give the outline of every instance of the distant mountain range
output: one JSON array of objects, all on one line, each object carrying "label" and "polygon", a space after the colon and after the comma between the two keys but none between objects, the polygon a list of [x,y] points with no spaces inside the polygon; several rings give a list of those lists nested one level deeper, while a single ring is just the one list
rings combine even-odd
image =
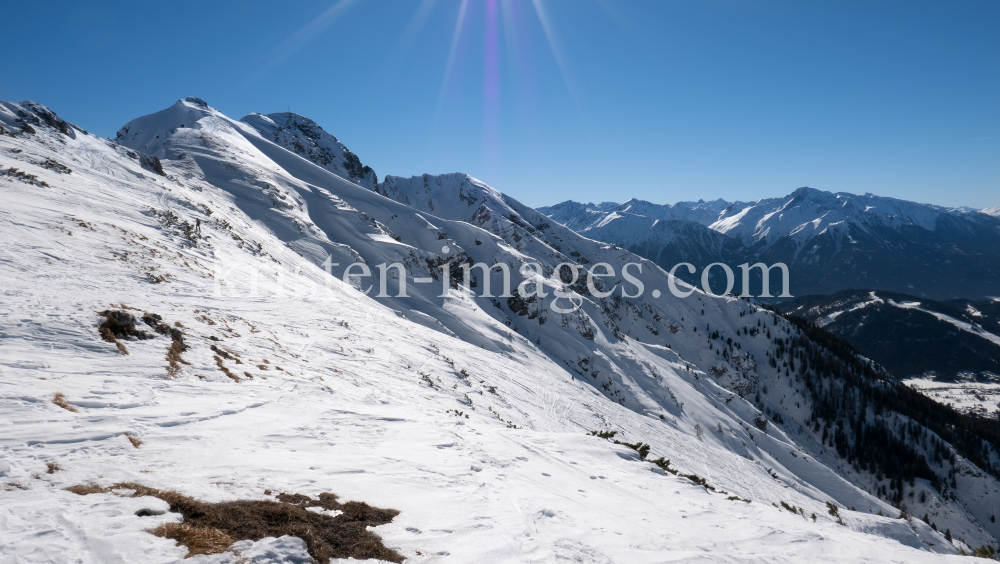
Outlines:
[{"label": "distant mountain range", "polygon": [[[713,262],[725,262],[737,272],[736,293],[740,290],[738,265],[745,262],[786,263],[790,270],[792,296],[831,294],[851,288],[871,288],[935,299],[977,299],[1000,295],[1000,220],[997,209],[948,208],[867,194],[832,193],[801,187],[787,196],[749,202],[703,201],[661,205],[635,199],[622,203],[583,204],[569,201],[537,210],[586,236],[627,248],[667,269],[682,261],[694,264],[698,270],[692,275],[682,268],[675,273],[688,282],[700,281],[702,268]],[[712,286],[717,293],[726,286],[721,268],[713,269]],[[773,275],[770,294],[777,295],[781,292]],[[759,281],[750,288],[759,295]]]}]

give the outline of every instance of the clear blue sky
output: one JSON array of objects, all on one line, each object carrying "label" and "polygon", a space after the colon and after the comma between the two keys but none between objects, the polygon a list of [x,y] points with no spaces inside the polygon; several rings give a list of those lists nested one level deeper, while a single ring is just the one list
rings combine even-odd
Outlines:
[{"label": "clear blue sky", "polygon": [[381,176],[465,171],[535,207],[568,199],[623,201],[631,196],[662,203],[699,198],[744,200],[783,195],[802,185],[833,191],[868,192],[943,205],[1000,206],[1000,3],[996,1],[758,1],[468,0],[456,35],[462,0],[201,1],[51,2],[37,1],[5,4],[0,100],[38,100],[83,128],[108,137],[130,119],[162,109],[182,96],[197,95],[230,116],[291,110],[315,119]]}]

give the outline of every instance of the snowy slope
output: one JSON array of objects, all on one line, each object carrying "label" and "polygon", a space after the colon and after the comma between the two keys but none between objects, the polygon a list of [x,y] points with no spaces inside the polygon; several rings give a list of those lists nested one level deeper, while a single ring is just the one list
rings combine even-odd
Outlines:
[{"label": "snowy slope", "polygon": [[952,406],[957,410],[985,417],[997,417],[1000,412],[1000,383],[993,379],[981,379],[967,373],[958,378],[945,380],[931,376],[908,378],[903,381],[915,389],[941,403]]},{"label": "snowy slope", "polygon": [[[666,291],[666,273],[625,250],[587,239],[466,175],[395,179],[367,188],[294,150],[295,137],[270,135],[262,119],[233,120],[191,97],[160,113],[130,122],[116,143],[90,136],[35,104],[0,105],[0,188],[3,192],[0,229],[8,244],[0,258],[7,310],[0,314],[3,427],[1,438],[0,556],[47,563],[71,554],[83,562],[171,562],[185,555],[173,542],[142,532],[178,516],[133,514],[160,501],[100,494],[77,496],[62,489],[73,484],[131,481],[176,490],[209,501],[265,497],[265,490],[315,494],[326,491],[402,512],[375,532],[410,562],[534,561],[655,562],[668,553],[682,559],[937,562],[956,549],[921,521],[897,519],[898,511],[869,492],[875,476],[855,471],[806,426],[808,402],[788,376],[763,361],[774,353],[773,340],[742,330],[765,325],[776,340],[798,335],[790,324],[747,302],[696,294],[682,301]],[[917,481],[928,500],[910,513],[930,512],[936,525],[972,545],[995,544],[1000,531],[988,520],[1000,490],[995,479],[955,454],[958,482],[945,496]],[[120,342],[127,354],[99,337],[97,311],[155,312],[185,335],[184,365],[168,366],[169,336]],[[487,282],[480,271],[473,289],[461,288],[461,263],[509,264],[513,281],[549,290],[547,300],[477,297]],[[619,292],[602,299],[572,286],[553,269],[561,262],[611,264],[619,275],[602,281]],[[616,439],[650,444],[649,459],[664,456],[675,470],[707,480],[716,492],[642,461],[634,450],[584,433],[591,430],[617,431]],[[255,560],[303,558],[301,542],[267,539],[235,547]],[[623,264],[642,262],[643,297],[621,297]],[[399,277],[385,276],[388,297],[378,297],[382,262],[404,263],[408,298],[397,297]],[[555,290],[566,291],[582,308],[561,314],[550,303]],[[368,265],[373,275],[341,281],[343,269],[354,262]],[[761,432],[758,421],[780,410],[785,418]],[[442,264],[459,275],[445,291],[440,277]],[[843,527],[827,511],[828,500],[840,505]],[[540,263],[541,273],[518,272],[525,261]],[[503,284],[499,269],[489,279],[495,296]],[[50,401],[62,392],[73,412]],[[781,502],[804,510],[800,516],[780,507]],[[199,559],[229,561],[233,553]],[[135,449],[124,432],[143,441]]]}]

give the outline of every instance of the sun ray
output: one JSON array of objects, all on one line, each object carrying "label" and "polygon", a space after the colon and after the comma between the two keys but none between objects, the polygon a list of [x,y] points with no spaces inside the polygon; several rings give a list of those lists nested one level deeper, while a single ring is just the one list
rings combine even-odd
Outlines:
[{"label": "sun ray", "polygon": [[394,53],[405,52],[413,45],[424,26],[437,0],[421,0],[421,1],[398,40],[394,49]]},{"label": "sun ray", "polygon": [[578,110],[582,113],[583,107],[571,77],[546,13],[541,0],[531,0],[554,58],[562,76],[566,87]]},{"label": "sun ray", "polygon": [[618,6],[607,0],[593,0],[594,3],[625,33],[627,37],[635,37],[634,27],[622,13],[618,10]]},{"label": "sun ray", "polygon": [[360,0],[339,0],[318,16],[291,34],[263,57],[263,62],[251,80],[251,83],[261,78],[290,57],[326,30],[330,26],[346,14],[350,7]]},{"label": "sun ray", "polygon": [[468,0],[462,0],[458,12],[447,59],[437,102],[431,125],[431,130],[432,135],[440,116],[444,102],[450,77],[456,56],[467,9],[468,4]]},{"label": "sun ray", "polygon": [[532,68],[533,62],[524,43],[525,35],[521,4],[511,0],[500,0],[501,11],[504,40],[505,77],[509,77],[505,90],[518,92],[515,98],[520,104],[530,105],[533,98],[533,87]]},{"label": "sun ray", "polygon": [[514,0],[500,0],[504,42],[505,78],[507,78],[505,91],[518,93],[513,98],[520,104],[522,111],[531,106],[535,96],[534,88],[533,67],[534,62],[529,52],[529,48],[525,43],[527,34],[524,19],[523,4]]},{"label": "sun ray", "polygon": [[483,77],[483,115],[484,163],[488,172],[492,172],[499,164],[500,140],[500,80],[499,57],[499,24],[497,10],[497,0],[486,0],[486,24]]}]

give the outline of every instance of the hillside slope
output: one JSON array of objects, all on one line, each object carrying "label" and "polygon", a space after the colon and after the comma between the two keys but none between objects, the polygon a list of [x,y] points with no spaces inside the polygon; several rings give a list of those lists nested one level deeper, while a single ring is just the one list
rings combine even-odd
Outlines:
[{"label": "hillside slope", "polygon": [[[155,498],[69,493],[69,485],[132,482],[184,493],[209,502],[325,492],[401,511],[392,521],[373,530],[409,562],[538,561],[661,562],[663,553],[736,560],[937,562],[960,547],[995,544],[1000,532],[989,518],[1000,490],[996,479],[968,459],[997,463],[995,446],[951,446],[926,429],[918,442],[904,443],[916,423],[900,412],[862,410],[876,429],[891,417],[890,442],[929,456],[928,475],[912,476],[874,460],[847,458],[825,436],[845,424],[832,417],[813,431],[814,399],[797,384],[808,376],[859,399],[847,376],[866,374],[870,363],[856,358],[835,375],[815,369],[793,374],[769,360],[792,358],[789,343],[805,337],[793,324],[746,301],[695,294],[683,300],[669,294],[666,273],[627,251],[585,238],[464,174],[362,186],[303,156],[246,120],[235,121],[191,97],[168,110],[132,121],[116,143],[89,135],[39,105],[2,103],[0,116],[0,187],[8,204],[0,213],[0,233],[9,244],[0,263],[9,311],[0,317],[4,435],[0,437],[0,537],[0,556],[43,562],[71,555],[83,562],[170,562],[183,557],[185,549],[143,531],[180,519]],[[306,558],[300,539],[243,540],[224,554],[195,557],[195,561],[226,561]],[[546,299],[501,294],[502,270],[470,277],[470,288],[462,287],[462,263],[508,264],[513,286],[546,291]],[[604,261],[617,272],[592,291],[573,282],[563,262],[585,266]],[[99,328],[120,312],[136,316],[136,328],[115,336]],[[898,519],[899,496],[909,510],[955,536],[954,546],[920,519]],[[435,210],[416,199],[425,182],[433,193]],[[153,156],[147,139],[127,137],[134,130],[160,142]],[[628,262],[638,263],[632,282],[620,275]],[[631,447],[587,434],[604,430]],[[396,261],[404,272],[377,267]],[[495,298],[482,297],[488,278]],[[835,360],[832,348],[812,351]]]},{"label": "hillside slope", "polygon": [[933,397],[972,413],[997,418],[1000,410],[1000,303],[995,300],[939,302],[918,297],[881,291],[851,290],[828,296],[805,296],[778,305],[783,312],[801,317],[852,343],[861,353],[885,366],[892,374],[922,389]]}]

